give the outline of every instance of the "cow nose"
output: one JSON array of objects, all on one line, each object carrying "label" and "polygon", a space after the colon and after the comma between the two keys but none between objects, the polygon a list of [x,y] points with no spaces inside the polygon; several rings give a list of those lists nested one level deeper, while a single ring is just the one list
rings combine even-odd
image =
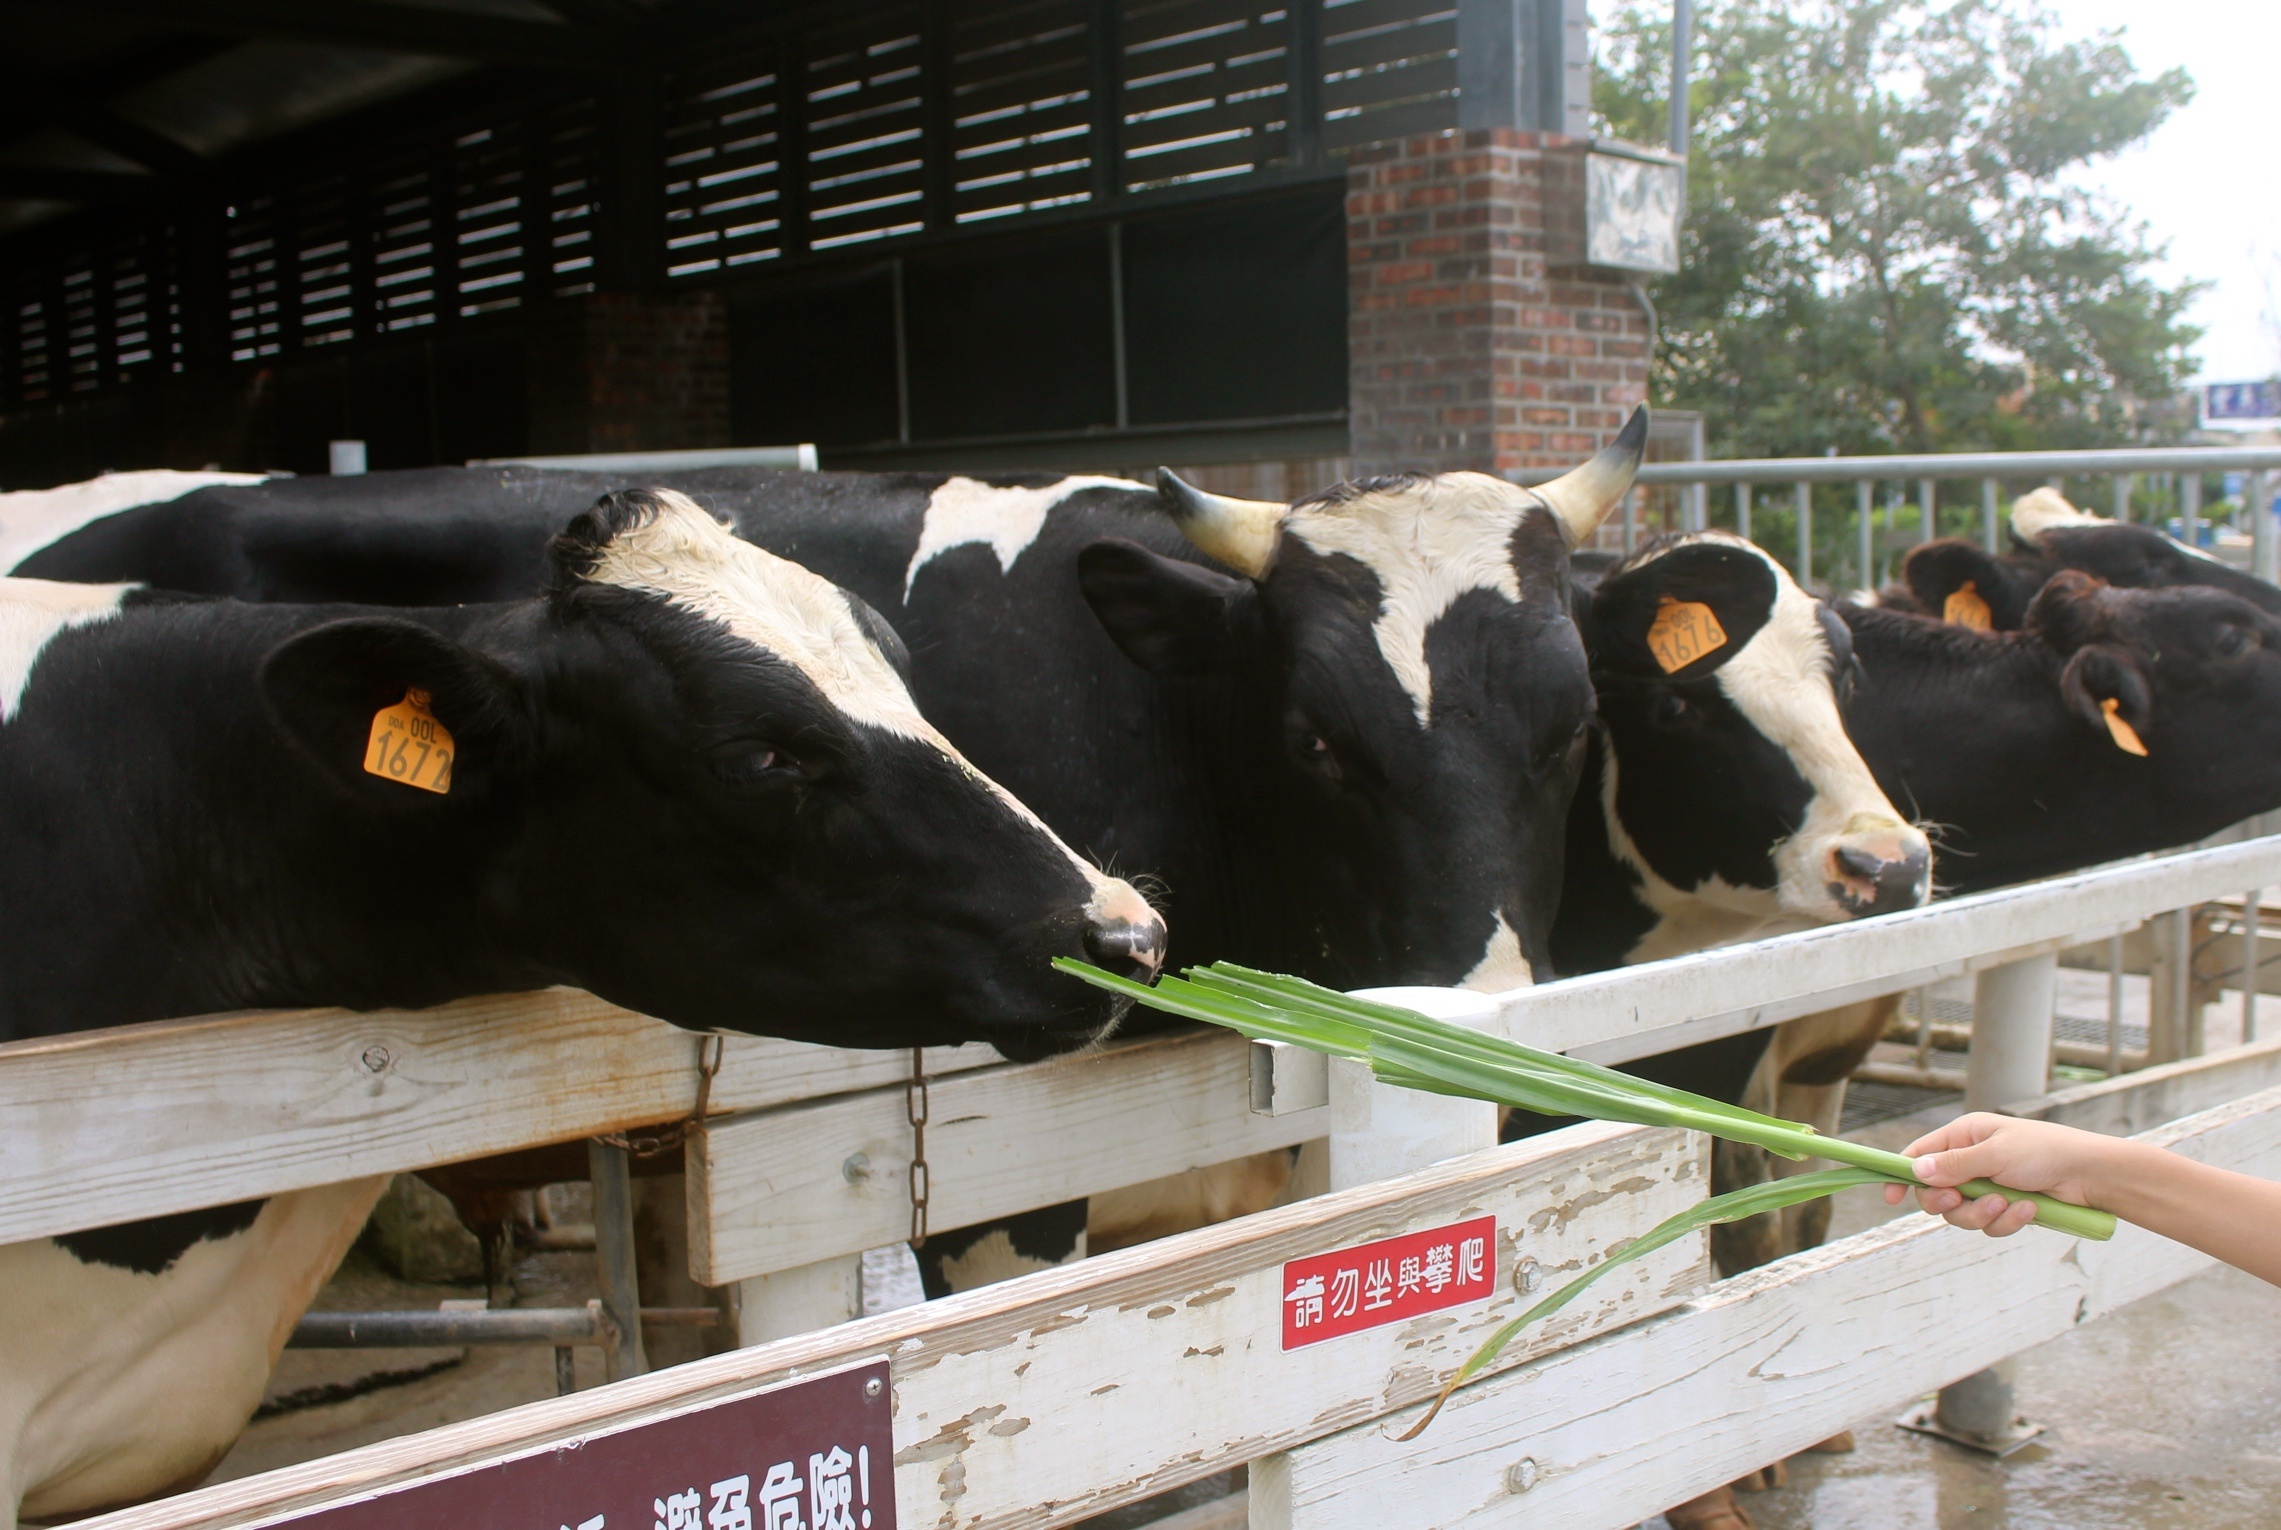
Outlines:
[{"label": "cow nose", "polygon": [[1110,972],[1144,983],[1153,981],[1162,966],[1167,942],[1167,929],[1163,920],[1151,913],[1144,917],[1098,916],[1089,922],[1082,942],[1092,963]]},{"label": "cow nose", "polygon": [[1922,844],[1909,844],[1896,839],[1880,845],[1843,844],[1832,850],[1830,892],[1851,916],[1864,917],[1920,906],[1929,891],[1929,851]]}]

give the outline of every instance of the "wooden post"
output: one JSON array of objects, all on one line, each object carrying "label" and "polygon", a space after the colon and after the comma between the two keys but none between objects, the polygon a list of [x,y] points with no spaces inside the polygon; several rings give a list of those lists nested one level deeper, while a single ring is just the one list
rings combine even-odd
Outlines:
[{"label": "wooden post", "polygon": [[2191,911],[2182,907],[2149,921],[2154,954],[2150,965],[2149,1064],[2160,1064],[2197,1054],[2200,1026],[2195,1022],[2191,968],[2193,921]]},{"label": "wooden post", "polygon": [[2049,953],[1986,969],[1976,976],[1973,1023],[1967,1068],[1967,1109],[1983,1111],[2048,1092],[2057,954]]},{"label": "wooden post", "polygon": [[602,1304],[618,1332],[618,1345],[607,1354],[606,1376],[610,1382],[644,1374],[648,1369],[641,1328],[629,1154],[625,1148],[596,1139],[589,1141],[589,1160],[596,1234],[596,1248]]},{"label": "wooden post", "polygon": [[[1499,1109],[1491,1103],[1451,1098],[1378,1083],[1364,1064],[1334,1059],[1331,1064],[1330,1095],[1332,1124],[1328,1149],[1329,1189],[1343,1190],[1391,1178],[1497,1144]],[[1404,1005],[1441,1019],[1502,1035],[1496,1023],[1498,1008],[1491,996],[1446,989],[1405,988],[1367,991],[1362,995]]]},{"label": "wooden post", "polygon": [[834,1326],[861,1315],[861,1255],[844,1255],[777,1272],[747,1278],[739,1281],[738,1345],[749,1346]]}]

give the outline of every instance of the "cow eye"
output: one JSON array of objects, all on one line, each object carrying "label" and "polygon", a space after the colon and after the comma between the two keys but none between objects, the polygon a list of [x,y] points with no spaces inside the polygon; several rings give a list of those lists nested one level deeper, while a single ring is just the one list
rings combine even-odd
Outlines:
[{"label": "cow eye", "polygon": [[1294,721],[1287,729],[1288,746],[1297,764],[1303,769],[1333,779],[1341,775],[1338,753],[1323,734],[1302,722]]},{"label": "cow eye", "polygon": [[1688,716],[1690,709],[1685,698],[1675,693],[1666,691],[1658,694],[1651,705],[1650,712],[1651,720],[1660,727],[1675,727]]},{"label": "cow eye", "polygon": [[713,769],[720,779],[733,787],[763,787],[794,779],[799,774],[795,760],[771,744],[747,740],[720,747],[712,752]]},{"label": "cow eye", "polygon": [[2236,624],[2228,624],[2220,629],[2213,646],[2218,655],[2225,658],[2235,658],[2245,653],[2257,644],[2257,634],[2250,628]]}]

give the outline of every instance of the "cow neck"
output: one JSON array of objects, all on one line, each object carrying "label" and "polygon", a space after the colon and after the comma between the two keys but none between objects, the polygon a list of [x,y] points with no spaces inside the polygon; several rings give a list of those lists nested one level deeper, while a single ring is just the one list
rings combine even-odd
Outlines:
[{"label": "cow neck", "polygon": [[[0,752],[0,841],[11,848],[0,871],[0,918],[45,959],[0,968],[0,1037],[31,1036],[240,1008],[337,1005],[358,1008],[423,1005],[465,995],[540,986],[556,978],[512,960],[486,935],[480,848],[513,826],[470,801],[450,815],[361,809],[316,773],[268,719],[254,681],[262,659],[283,638],[347,613],[331,608],[198,604],[130,605],[119,621],[67,634],[52,645]],[[473,628],[482,618],[459,610],[404,613],[438,628]]]}]

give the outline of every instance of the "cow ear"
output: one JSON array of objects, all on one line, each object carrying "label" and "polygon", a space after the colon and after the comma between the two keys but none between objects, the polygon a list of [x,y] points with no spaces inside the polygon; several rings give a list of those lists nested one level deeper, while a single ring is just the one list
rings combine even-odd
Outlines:
[{"label": "cow ear", "polygon": [[[503,666],[414,622],[393,616],[338,620],[289,638],[264,657],[257,682],[274,725],[325,775],[360,800],[403,809],[476,794],[523,770],[536,741],[518,680]],[[416,724],[423,710],[439,726],[431,731]],[[393,725],[406,735],[399,740],[385,737]],[[382,724],[383,713],[397,717],[397,724]],[[407,714],[416,721],[408,730],[400,726]],[[438,749],[450,754],[448,761],[432,758]]]},{"label": "cow ear", "polygon": [[2022,625],[2060,654],[2070,653],[2105,636],[2109,624],[2103,596],[2107,587],[2103,581],[2076,570],[2062,570],[2047,581],[2029,605]]},{"label": "cow ear", "polygon": [[2127,753],[2144,756],[2150,752],[2143,739],[2151,721],[2151,688],[2136,658],[2125,650],[2109,644],[2090,644],[2076,651],[2061,675],[2061,694],[2066,703],[2088,722],[2107,734],[2115,746]]},{"label": "cow ear", "polygon": [[2009,574],[1996,558],[1963,538],[1948,538],[1922,544],[1910,552],[1904,564],[1903,577],[1912,597],[1926,615],[1952,624],[1997,631],[2017,630],[2024,616],[2026,603]]},{"label": "cow ear", "polygon": [[1082,549],[1077,559],[1080,588],[1108,635],[1129,658],[1152,673],[1170,676],[1197,676],[1227,672],[1234,666],[1245,634],[1256,617],[1257,588],[1248,581],[1160,555],[1126,539],[1104,539]]},{"label": "cow ear", "polygon": [[1744,647],[1770,617],[1779,587],[1762,554],[1723,540],[1681,545],[1605,576],[1592,596],[1591,626],[1586,631],[1594,666],[1603,671],[1691,680],[1709,676]]}]

